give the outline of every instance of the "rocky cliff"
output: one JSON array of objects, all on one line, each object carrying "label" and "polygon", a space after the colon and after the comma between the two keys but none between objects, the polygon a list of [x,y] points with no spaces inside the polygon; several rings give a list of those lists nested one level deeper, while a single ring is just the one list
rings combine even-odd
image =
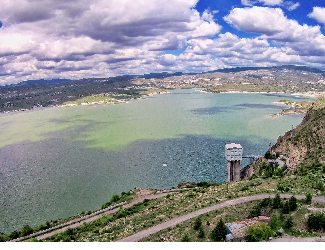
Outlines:
[{"label": "rocky cliff", "polygon": [[315,162],[325,163],[325,97],[317,99],[309,109],[306,114],[301,124],[292,130],[285,133],[285,135],[279,137],[276,144],[272,147],[272,151],[281,155],[289,157],[291,161],[291,171],[295,170],[295,169],[301,165],[307,165],[311,164]]}]

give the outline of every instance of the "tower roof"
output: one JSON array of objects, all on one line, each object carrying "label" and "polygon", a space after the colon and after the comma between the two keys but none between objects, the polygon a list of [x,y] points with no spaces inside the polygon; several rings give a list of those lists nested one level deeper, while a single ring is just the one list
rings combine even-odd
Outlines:
[{"label": "tower roof", "polygon": [[226,149],[237,148],[238,149],[242,149],[242,146],[240,144],[232,143],[230,144],[226,144]]}]

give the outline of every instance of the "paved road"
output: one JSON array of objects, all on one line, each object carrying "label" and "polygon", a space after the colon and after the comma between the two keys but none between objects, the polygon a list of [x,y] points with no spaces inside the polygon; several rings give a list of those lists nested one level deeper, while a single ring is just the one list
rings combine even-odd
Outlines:
[{"label": "paved road", "polygon": [[[188,220],[196,217],[222,208],[248,202],[253,201],[264,199],[269,197],[273,198],[276,196],[273,194],[263,194],[261,195],[257,195],[246,197],[239,198],[234,200],[225,201],[225,202],[201,209],[191,213],[179,217],[150,228],[120,240],[117,242],[135,242],[147,237],[152,234],[156,233],[160,231],[176,225]],[[325,203],[325,197],[314,197],[313,200],[314,201],[322,203]],[[293,195],[283,194],[279,196],[282,198],[289,198]],[[305,196],[294,196],[298,199],[305,199]]]}]

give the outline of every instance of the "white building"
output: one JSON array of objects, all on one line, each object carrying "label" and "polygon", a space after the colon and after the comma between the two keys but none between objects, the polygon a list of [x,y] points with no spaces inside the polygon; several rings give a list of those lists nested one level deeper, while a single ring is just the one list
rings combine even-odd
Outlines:
[{"label": "white building", "polygon": [[225,154],[227,161],[240,161],[242,160],[243,150],[242,146],[239,144],[232,143],[230,144],[226,144],[225,149]]},{"label": "white building", "polygon": [[225,156],[227,160],[227,182],[239,181],[240,179],[240,163],[242,159],[243,149],[241,145],[239,144],[232,143],[230,144],[226,144],[225,149]]}]

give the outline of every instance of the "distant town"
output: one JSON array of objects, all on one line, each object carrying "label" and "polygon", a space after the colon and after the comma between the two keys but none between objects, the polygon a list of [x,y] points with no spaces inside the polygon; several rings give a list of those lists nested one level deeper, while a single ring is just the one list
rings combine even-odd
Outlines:
[{"label": "distant town", "polygon": [[264,68],[238,68],[220,70],[212,72],[196,74],[174,73],[176,74],[162,73],[152,74],[140,76],[126,76],[107,78],[94,78],[75,80],[62,79],[52,80],[36,80],[24,82],[16,85],[2,86],[0,89],[0,112],[8,112],[35,109],[35,108],[53,106],[96,103],[115,104],[157,93],[163,93],[170,89],[185,88],[203,88],[203,91],[216,93],[233,92],[293,93],[313,97],[318,97],[323,95],[325,91],[325,72],[320,70],[306,67],[305,66],[284,66]]}]

